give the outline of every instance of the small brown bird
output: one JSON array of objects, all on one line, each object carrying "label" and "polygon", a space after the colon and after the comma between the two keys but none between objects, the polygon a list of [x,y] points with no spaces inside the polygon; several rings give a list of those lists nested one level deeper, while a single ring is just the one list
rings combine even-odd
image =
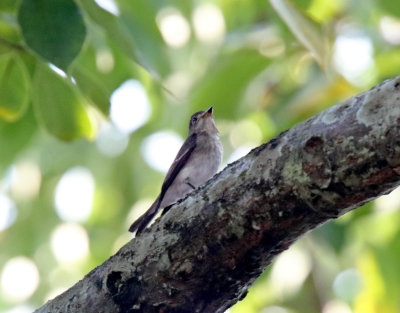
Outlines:
[{"label": "small brown bird", "polygon": [[158,212],[161,209],[168,207],[184,197],[191,191],[202,185],[216,173],[222,159],[223,148],[219,137],[219,133],[214,122],[213,115],[213,106],[207,110],[198,112],[192,115],[189,126],[189,133],[168,171],[163,183],[160,194],[150,208],[130,226],[129,231],[138,234],[142,232]]}]

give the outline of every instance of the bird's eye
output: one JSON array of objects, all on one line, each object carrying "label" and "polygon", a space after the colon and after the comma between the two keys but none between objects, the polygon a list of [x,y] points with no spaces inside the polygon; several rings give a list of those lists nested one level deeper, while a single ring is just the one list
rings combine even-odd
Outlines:
[{"label": "bird's eye", "polygon": [[197,120],[197,117],[192,117],[192,122],[194,122],[192,123],[197,122],[198,118]]}]

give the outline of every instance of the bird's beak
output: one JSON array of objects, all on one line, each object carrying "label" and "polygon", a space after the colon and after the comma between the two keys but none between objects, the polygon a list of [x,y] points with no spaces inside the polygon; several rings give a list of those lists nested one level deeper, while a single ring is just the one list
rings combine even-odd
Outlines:
[{"label": "bird's beak", "polygon": [[205,112],[203,116],[204,117],[208,117],[212,116],[213,112],[213,106],[212,106],[206,111]]}]

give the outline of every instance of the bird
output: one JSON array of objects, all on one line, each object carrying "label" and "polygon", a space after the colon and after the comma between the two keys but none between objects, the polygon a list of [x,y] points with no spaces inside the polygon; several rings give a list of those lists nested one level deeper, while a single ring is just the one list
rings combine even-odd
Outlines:
[{"label": "bird", "polygon": [[214,121],[213,109],[212,105],[209,109],[194,113],[190,118],[188,135],[168,171],[161,187],[161,192],[149,209],[130,226],[129,231],[133,233],[136,231],[136,236],[140,234],[154,218],[161,209],[164,209],[163,215],[170,206],[186,196],[191,191],[202,185],[212,177],[217,171],[221,163],[223,151],[223,147],[219,137],[219,133]]}]

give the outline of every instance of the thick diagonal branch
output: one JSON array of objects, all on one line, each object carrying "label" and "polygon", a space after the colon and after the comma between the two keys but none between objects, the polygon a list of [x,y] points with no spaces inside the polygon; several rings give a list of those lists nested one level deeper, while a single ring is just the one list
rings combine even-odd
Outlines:
[{"label": "thick diagonal branch", "polygon": [[400,164],[400,77],[384,82],[370,90],[333,107],[311,118],[252,151],[245,157],[230,165],[203,187],[189,195],[185,200],[176,205],[147,231],[124,246],[121,250],[66,292],[42,307],[36,312],[169,312],[222,312],[245,296],[248,288],[277,254],[286,249],[303,234],[330,219],[335,218],[383,194],[390,192],[399,184]]}]

